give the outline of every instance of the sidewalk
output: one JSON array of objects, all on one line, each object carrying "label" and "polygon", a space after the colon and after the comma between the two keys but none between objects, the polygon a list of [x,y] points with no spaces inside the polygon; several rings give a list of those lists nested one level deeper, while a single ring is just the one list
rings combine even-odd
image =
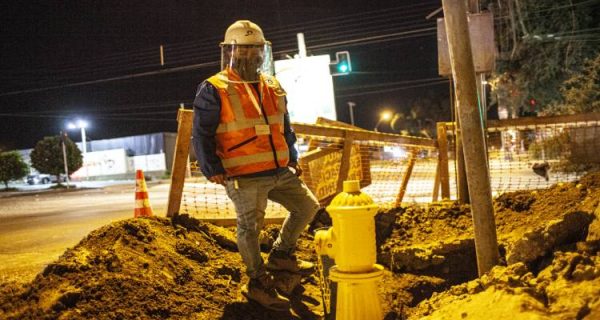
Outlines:
[{"label": "sidewalk", "polygon": [[0,198],[4,198],[24,196],[38,194],[64,193],[85,190],[102,188],[115,185],[130,185],[135,186],[135,180],[110,180],[108,181],[82,181],[70,182],[70,189],[62,188],[51,188],[57,185],[55,184],[43,184],[29,185],[24,183],[14,184],[9,183],[9,188],[16,188],[19,190],[13,191],[4,191],[0,190]]}]

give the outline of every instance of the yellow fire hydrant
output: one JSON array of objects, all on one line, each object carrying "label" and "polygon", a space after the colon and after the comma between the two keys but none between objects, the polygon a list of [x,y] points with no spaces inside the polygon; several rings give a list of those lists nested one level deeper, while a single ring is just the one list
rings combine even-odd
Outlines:
[{"label": "yellow fire hydrant", "polygon": [[353,180],[344,182],[343,191],[335,197],[327,208],[334,224],[330,229],[318,231],[315,236],[315,242],[317,254],[326,255],[335,260],[335,264],[329,271],[329,277],[331,281],[337,282],[336,320],[356,320],[363,319],[374,320],[383,318],[381,306],[376,288],[376,283],[383,275],[383,266],[376,264],[376,241],[374,216],[376,215],[378,207],[368,195],[360,191],[359,181]]}]

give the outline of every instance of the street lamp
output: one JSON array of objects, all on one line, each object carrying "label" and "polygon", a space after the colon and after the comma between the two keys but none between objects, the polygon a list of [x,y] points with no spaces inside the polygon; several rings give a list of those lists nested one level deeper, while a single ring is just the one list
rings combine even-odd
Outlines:
[{"label": "street lamp", "polygon": [[82,152],[84,156],[85,175],[86,179],[89,177],[88,171],[88,167],[85,163],[85,155],[87,151],[86,138],[86,134],[85,130],[88,126],[88,125],[87,121],[79,119],[75,123],[71,122],[70,121],[67,125],[68,128],[73,130],[79,128],[81,132],[82,148]]},{"label": "street lamp", "polygon": [[88,124],[86,121],[79,119],[76,123],[70,122],[67,125],[68,129],[75,129],[80,128],[81,132],[82,146],[82,150],[83,154],[85,154],[87,150],[86,141],[86,135],[85,128],[87,128]]},{"label": "street lamp", "polygon": [[389,111],[383,111],[380,115],[379,121],[376,124],[373,131],[378,132],[378,126],[384,121],[389,121],[392,117],[392,113]]},{"label": "street lamp", "polygon": [[349,109],[350,118],[351,122],[351,125],[355,126],[354,117],[354,110],[353,110],[357,103],[350,101],[347,102]]}]

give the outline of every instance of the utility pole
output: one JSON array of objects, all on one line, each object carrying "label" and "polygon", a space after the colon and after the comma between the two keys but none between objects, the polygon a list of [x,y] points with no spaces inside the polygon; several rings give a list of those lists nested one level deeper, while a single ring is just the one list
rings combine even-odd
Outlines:
[{"label": "utility pole", "polygon": [[480,276],[489,271],[494,266],[498,264],[499,256],[489,175],[483,129],[481,121],[481,115],[478,109],[477,92],[477,85],[469,35],[466,4],[464,0],[442,0],[444,12],[444,21],[447,35],[451,65],[457,99],[457,107],[463,140],[463,148],[473,219],[478,270]]},{"label": "utility pole", "polygon": [[[457,105],[458,105],[456,92],[454,90],[452,98],[456,102],[454,103],[455,107],[454,113],[455,121],[454,131],[455,135],[455,155],[457,192],[457,196],[459,203],[464,204],[470,204],[469,189],[467,181],[467,177],[465,167],[465,161],[462,135],[463,135],[460,122]],[[453,82],[455,81],[453,78]]]},{"label": "utility pole", "polygon": [[[65,141],[66,133],[62,131],[60,133],[61,138],[62,150],[63,156],[64,168],[65,172],[67,189],[71,188],[70,187],[69,182],[69,175],[67,157]],[[60,181],[60,174],[58,178]]]},{"label": "utility pole", "polygon": [[354,118],[354,114],[353,110],[356,105],[357,104],[351,101],[349,101],[347,102],[349,109],[351,125],[355,126]]},{"label": "utility pole", "polygon": [[[464,151],[463,146],[461,125],[459,119],[458,108],[456,106],[454,117],[455,115],[455,142],[456,166],[457,188],[458,197],[459,203],[464,204],[470,204],[469,189],[467,180]],[[471,11],[474,6],[478,8],[478,0],[469,0],[469,8]],[[457,101],[456,90],[453,98]],[[456,101],[455,106],[459,105]]]},{"label": "utility pole", "polygon": [[[461,126],[458,115],[458,111],[456,108],[455,115],[455,144],[456,164],[457,186],[457,190],[459,203],[466,204],[471,203],[469,195],[469,191],[465,168],[465,163],[463,147]],[[482,102],[478,107],[478,108],[483,106],[483,97],[482,93],[484,88],[482,86],[482,78],[485,76],[481,73],[476,75],[477,88],[479,100],[477,100]],[[468,0],[469,8],[469,13],[479,13],[479,0]]]}]

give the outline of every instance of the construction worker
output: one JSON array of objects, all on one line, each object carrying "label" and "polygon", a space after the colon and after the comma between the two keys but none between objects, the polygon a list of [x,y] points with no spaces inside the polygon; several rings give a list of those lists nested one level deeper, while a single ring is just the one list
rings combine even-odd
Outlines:
[{"label": "construction worker", "polygon": [[[237,244],[250,280],[241,292],[248,298],[272,310],[289,310],[289,300],[276,291],[273,278],[268,270],[281,270],[308,275],[314,271],[314,264],[296,258],[294,252],[299,235],[311,220],[319,208],[317,199],[299,178],[301,171],[297,163],[296,137],[290,126],[290,121],[286,106],[285,92],[272,74],[271,42],[266,41],[259,26],[247,20],[235,21],[227,30],[221,45],[221,71],[199,85],[194,103],[193,147],[196,153],[200,170],[212,182],[225,186],[227,194],[234,204],[237,216]],[[267,199],[280,203],[291,212],[285,219],[265,265],[260,254],[258,237],[263,225]]]}]

